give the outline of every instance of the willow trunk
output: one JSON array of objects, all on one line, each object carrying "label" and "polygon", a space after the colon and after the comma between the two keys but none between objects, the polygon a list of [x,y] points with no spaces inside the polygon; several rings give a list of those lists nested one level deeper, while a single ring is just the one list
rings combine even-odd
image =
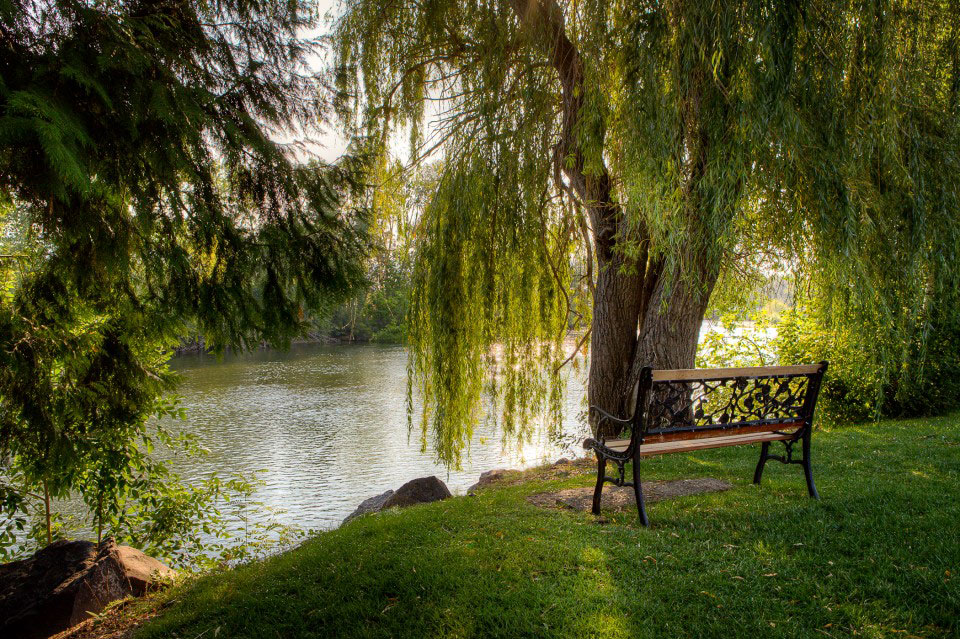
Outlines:
[{"label": "willow trunk", "polygon": [[[711,293],[717,278],[716,270],[704,266],[682,276],[675,272],[672,278],[663,277],[656,269],[646,269],[645,276],[625,270],[620,262],[612,260],[600,269],[595,288],[588,393],[589,405],[626,418],[633,413],[634,390],[642,368],[648,366],[660,369],[693,368],[699,334]],[[598,436],[610,437],[618,434],[607,426],[597,431]]]},{"label": "willow trunk", "polygon": [[[584,209],[591,223],[598,273],[594,294],[588,396],[590,405],[616,415],[630,415],[632,391],[643,365],[658,368],[687,368],[693,366],[699,332],[709,298],[717,277],[717,271],[706,265],[710,262],[690,248],[679,262],[688,265],[687,271],[664,278],[662,265],[645,254],[629,264],[616,246],[617,240],[634,232],[626,227],[624,213],[613,192],[614,181],[604,165],[588,172],[578,132],[584,106],[584,61],[578,48],[568,37],[563,9],[556,0],[509,0],[517,18],[535,34],[559,80],[562,121],[554,155],[558,191],[571,192]],[[702,169],[707,145],[698,145],[691,156],[693,169]],[[650,236],[641,227],[639,244],[649,246]],[[688,103],[695,106],[701,102],[691,91]],[[692,109],[690,122],[697,123],[696,109]],[[692,170],[692,178],[702,175],[702,170]],[[605,437],[615,433],[599,432]]]}]

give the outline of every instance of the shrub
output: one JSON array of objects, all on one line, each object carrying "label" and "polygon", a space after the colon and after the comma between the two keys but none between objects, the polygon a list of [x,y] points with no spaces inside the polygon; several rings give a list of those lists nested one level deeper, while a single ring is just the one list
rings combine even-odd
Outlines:
[{"label": "shrub", "polygon": [[[697,367],[718,367],[804,364],[825,361],[829,362],[818,405],[818,421],[834,424],[878,419],[883,416],[919,416],[939,414],[960,406],[960,323],[949,321],[947,314],[919,317],[906,333],[911,338],[903,340],[904,330],[893,331],[881,321],[851,321],[847,318],[828,318],[817,312],[802,307],[783,311],[775,321],[768,313],[759,312],[742,321],[733,315],[724,316],[718,326],[702,334],[697,356]],[[896,361],[896,365],[884,365],[885,361]]]}]

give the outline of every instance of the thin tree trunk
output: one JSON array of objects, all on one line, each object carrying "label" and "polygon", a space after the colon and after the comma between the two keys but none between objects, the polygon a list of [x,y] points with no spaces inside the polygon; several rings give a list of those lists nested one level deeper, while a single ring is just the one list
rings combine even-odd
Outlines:
[{"label": "thin tree trunk", "polygon": [[49,490],[46,481],[43,484],[43,494],[45,513],[46,533],[48,546],[52,543],[52,522]]},{"label": "thin tree trunk", "polygon": [[97,522],[97,541],[98,547],[102,542],[102,527],[103,522],[102,518],[103,510],[103,495],[102,489],[98,495]]}]

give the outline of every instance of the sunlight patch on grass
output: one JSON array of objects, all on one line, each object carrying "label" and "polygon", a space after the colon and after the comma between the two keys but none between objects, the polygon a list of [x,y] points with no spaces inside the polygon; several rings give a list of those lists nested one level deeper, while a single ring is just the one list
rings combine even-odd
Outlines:
[{"label": "sunlight patch on grass", "polygon": [[580,560],[584,563],[590,565],[598,565],[605,561],[606,555],[598,547],[585,547],[581,553]]},{"label": "sunlight patch on grass", "polygon": [[587,616],[583,621],[583,626],[589,629],[589,636],[601,637],[615,639],[632,637],[626,618],[621,615],[617,616],[609,613],[598,613]]}]

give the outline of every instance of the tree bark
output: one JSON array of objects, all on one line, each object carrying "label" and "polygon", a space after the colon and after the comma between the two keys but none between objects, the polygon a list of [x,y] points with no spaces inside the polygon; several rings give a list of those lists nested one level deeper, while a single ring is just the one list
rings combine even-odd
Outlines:
[{"label": "tree bark", "polygon": [[616,415],[626,415],[631,408],[627,402],[630,386],[630,372],[636,354],[638,318],[642,302],[643,278],[638,275],[631,275],[621,272],[622,261],[613,258],[600,266],[594,295],[588,388],[588,403]]},{"label": "tree bark", "polygon": [[675,272],[670,282],[665,278],[660,279],[639,331],[637,353],[633,363],[632,379],[638,379],[640,370],[645,366],[666,369],[693,368],[699,334],[711,293],[718,277],[717,269],[702,265],[692,273],[687,273],[685,277]]}]

